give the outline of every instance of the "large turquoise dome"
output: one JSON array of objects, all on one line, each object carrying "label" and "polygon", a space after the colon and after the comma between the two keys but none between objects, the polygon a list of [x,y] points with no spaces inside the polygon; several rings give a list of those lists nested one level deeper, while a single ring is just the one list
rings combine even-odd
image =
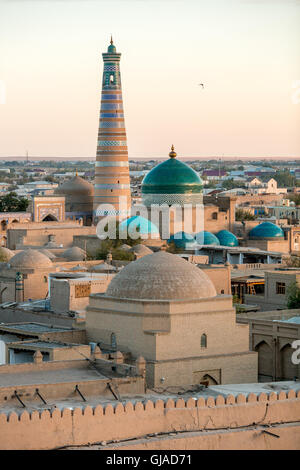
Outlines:
[{"label": "large turquoise dome", "polygon": [[194,248],[197,244],[193,236],[183,231],[174,234],[168,239],[168,243],[172,243],[173,242],[177,248],[185,249]]},{"label": "large turquoise dome", "polygon": [[215,235],[210,232],[206,231],[202,231],[198,233],[197,233],[195,237],[196,240],[198,244],[205,245],[220,245],[220,241],[219,240]]},{"label": "large turquoise dome", "polygon": [[249,233],[249,239],[267,239],[282,238],[284,237],[284,233],[282,229],[280,227],[273,223],[269,222],[263,222],[252,229]]},{"label": "large turquoise dome", "polygon": [[122,221],[119,226],[119,231],[125,230],[125,228],[130,236],[130,232],[136,233],[134,232],[136,232],[140,233],[141,237],[143,235],[155,235],[159,236],[159,231],[155,224],[152,223],[152,222],[145,218],[141,216],[134,216]]},{"label": "large turquoise dome", "polygon": [[142,184],[142,194],[143,204],[147,206],[154,204],[166,204],[171,205],[176,203],[181,205],[191,203],[202,203],[202,196],[203,184],[199,174],[186,164],[181,161],[176,159],[176,155],[173,145],[170,154],[170,158],[154,167],[144,178]]},{"label": "large turquoise dome", "polygon": [[238,246],[238,241],[235,235],[232,233],[226,230],[220,230],[216,235],[220,243],[220,245],[225,246],[234,247]]}]

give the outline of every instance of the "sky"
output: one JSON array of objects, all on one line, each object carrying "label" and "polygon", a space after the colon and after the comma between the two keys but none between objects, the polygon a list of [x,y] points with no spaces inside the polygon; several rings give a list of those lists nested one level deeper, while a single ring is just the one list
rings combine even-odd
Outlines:
[{"label": "sky", "polygon": [[300,0],[21,0],[0,0],[0,156],[22,156],[29,152],[29,156],[95,157],[100,104],[103,65],[101,53],[106,51],[112,33],[118,52],[122,52],[121,63],[122,86],[129,153],[129,158],[154,158],[167,156],[173,143],[179,157],[300,157]]}]

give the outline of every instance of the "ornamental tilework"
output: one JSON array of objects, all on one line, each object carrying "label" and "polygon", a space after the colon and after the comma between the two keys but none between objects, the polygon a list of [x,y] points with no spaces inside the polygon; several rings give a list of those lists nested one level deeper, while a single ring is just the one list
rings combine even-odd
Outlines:
[{"label": "ornamental tilework", "polygon": [[[117,52],[115,46],[111,43],[106,53],[102,53],[104,64],[102,87],[100,117],[98,135],[95,180],[94,207],[94,222],[97,222],[102,217],[106,215],[101,209],[101,204],[110,204],[115,208],[109,212],[117,217],[121,214],[124,215],[123,205],[121,212],[120,197],[127,197],[127,213],[129,213],[131,205],[129,170],[127,144],[122,98],[120,68],[119,66],[121,54]],[[122,167],[121,174],[119,168]]]}]

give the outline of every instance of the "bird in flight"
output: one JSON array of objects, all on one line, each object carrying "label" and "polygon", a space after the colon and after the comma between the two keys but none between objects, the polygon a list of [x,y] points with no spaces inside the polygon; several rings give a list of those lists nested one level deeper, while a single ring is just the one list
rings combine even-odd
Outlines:
[{"label": "bird in flight", "polygon": [[203,87],[201,88],[204,88],[204,85],[205,84],[201,83],[198,85]]}]

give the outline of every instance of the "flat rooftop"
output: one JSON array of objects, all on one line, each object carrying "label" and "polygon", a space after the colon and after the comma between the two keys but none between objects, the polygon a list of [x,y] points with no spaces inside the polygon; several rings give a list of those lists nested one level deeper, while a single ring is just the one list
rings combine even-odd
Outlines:
[{"label": "flat rooftop", "polygon": [[[268,321],[287,322],[290,324],[294,323],[298,324],[300,321],[300,309],[281,309],[283,310],[261,311],[256,313],[250,312],[249,313],[245,312],[241,313],[237,316],[237,320],[241,319],[248,319],[260,321]],[[295,317],[299,319],[295,321]]]},{"label": "flat rooftop", "polygon": [[[167,389],[147,389],[146,393],[142,394],[121,394],[119,401],[111,394],[86,396],[86,403],[81,399],[79,395],[49,399],[45,396],[47,404],[43,404],[39,398],[33,401],[29,401],[25,397],[26,408],[22,407],[18,400],[1,403],[1,412],[8,414],[13,411],[19,415],[26,409],[29,413],[35,410],[40,411],[47,409],[51,411],[56,408],[60,410],[67,408],[72,410],[76,408],[84,408],[88,405],[92,407],[99,405],[105,406],[109,404],[115,406],[120,402],[124,405],[129,402],[133,403],[140,402],[146,403],[149,400],[153,401],[162,400],[165,402],[169,399],[177,399],[182,398],[186,400],[189,398],[196,400],[201,397],[207,398],[211,396],[215,398],[220,395],[226,398],[229,394],[236,397],[240,394],[247,396],[251,393],[258,395],[262,393],[270,394],[273,392],[278,393],[282,391],[288,392],[293,389],[296,393],[300,391],[300,381],[283,381],[279,382],[239,384],[218,385],[205,387],[201,385],[196,385],[188,387],[167,387]],[[76,369],[63,369],[61,380],[78,381],[79,377],[76,373]],[[105,376],[95,377],[92,370],[86,369],[86,376],[84,380],[81,370],[80,375],[80,382],[102,378],[107,379]],[[11,378],[8,386],[20,385]],[[35,378],[33,375],[31,383],[36,384]]]},{"label": "flat rooftop", "polygon": [[17,332],[25,334],[30,334],[34,333],[38,334],[56,332],[63,332],[72,330],[72,328],[66,327],[53,326],[40,323],[30,322],[26,322],[22,323],[9,323],[0,324],[0,330],[10,332]]}]

